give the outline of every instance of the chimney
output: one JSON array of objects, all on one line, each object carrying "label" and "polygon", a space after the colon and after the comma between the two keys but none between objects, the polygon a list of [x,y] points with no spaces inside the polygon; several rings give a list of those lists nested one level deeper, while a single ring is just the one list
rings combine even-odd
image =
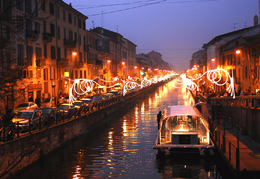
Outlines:
[{"label": "chimney", "polygon": [[70,4],[69,4],[71,8],[72,6],[71,2]]},{"label": "chimney", "polygon": [[258,24],[258,16],[256,14],[254,17],[254,26],[257,26]]}]

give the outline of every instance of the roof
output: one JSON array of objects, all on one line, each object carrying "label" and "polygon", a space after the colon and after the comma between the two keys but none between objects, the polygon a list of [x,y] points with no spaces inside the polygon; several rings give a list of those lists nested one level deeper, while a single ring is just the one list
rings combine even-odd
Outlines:
[{"label": "roof", "polygon": [[166,116],[171,116],[182,115],[186,115],[197,116],[198,115],[193,106],[177,105],[175,106],[170,106],[168,107],[166,112]]}]

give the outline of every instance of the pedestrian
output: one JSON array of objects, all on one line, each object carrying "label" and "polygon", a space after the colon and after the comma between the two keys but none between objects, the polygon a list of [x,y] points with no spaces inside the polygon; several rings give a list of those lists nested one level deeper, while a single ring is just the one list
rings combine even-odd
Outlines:
[{"label": "pedestrian", "polygon": [[160,128],[160,120],[162,116],[162,112],[160,110],[159,113],[157,115],[157,119],[158,127],[158,131]]},{"label": "pedestrian", "polygon": [[33,97],[31,95],[28,100],[28,102],[33,102]]}]

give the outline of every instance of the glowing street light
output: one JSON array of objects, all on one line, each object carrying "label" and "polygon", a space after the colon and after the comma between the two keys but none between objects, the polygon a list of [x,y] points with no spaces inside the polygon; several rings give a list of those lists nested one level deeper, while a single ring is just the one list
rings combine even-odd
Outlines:
[{"label": "glowing street light", "polygon": [[212,62],[216,61],[215,60],[215,58],[212,58]]},{"label": "glowing street light", "polygon": [[122,61],[122,65],[125,65],[125,63],[126,62]]},{"label": "glowing street light", "polygon": [[236,50],[236,54],[240,54],[242,52],[240,50]]},{"label": "glowing street light", "polygon": [[134,66],[135,69],[137,69],[137,66]]},{"label": "glowing street light", "polygon": [[74,56],[78,55],[77,54],[77,52],[73,51],[72,54]]}]

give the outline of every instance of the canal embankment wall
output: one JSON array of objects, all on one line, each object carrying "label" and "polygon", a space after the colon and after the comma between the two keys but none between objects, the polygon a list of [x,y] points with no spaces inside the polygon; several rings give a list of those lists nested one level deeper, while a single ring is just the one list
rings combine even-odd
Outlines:
[{"label": "canal embankment wall", "polygon": [[125,96],[122,100],[105,108],[100,109],[98,110],[79,117],[54,126],[50,126],[49,128],[41,130],[36,131],[29,135],[22,136],[19,138],[4,143],[0,145],[0,173],[3,178],[7,178],[31,165],[35,162],[39,161],[45,157],[61,147],[63,147],[68,143],[72,141],[81,135],[88,132],[92,130],[99,130],[98,126],[107,121],[112,119],[115,114],[123,110],[128,106],[135,103],[139,99],[163,84],[165,84],[162,82],[144,88],[138,91],[133,95],[129,96]]}]

